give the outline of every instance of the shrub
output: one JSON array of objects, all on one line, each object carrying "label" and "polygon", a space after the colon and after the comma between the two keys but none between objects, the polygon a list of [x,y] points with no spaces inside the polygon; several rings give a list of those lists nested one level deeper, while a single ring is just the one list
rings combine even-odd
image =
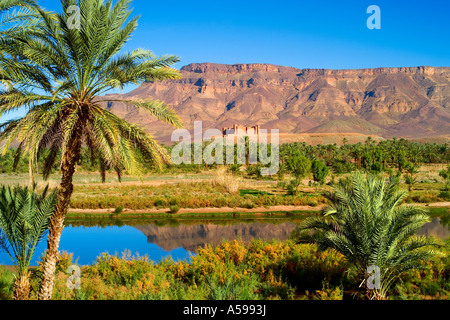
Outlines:
[{"label": "shrub", "polygon": [[164,199],[159,198],[154,200],[154,206],[159,208],[160,207],[166,207],[167,205],[167,203],[165,199]]},{"label": "shrub", "polygon": [[123,209],[124,209],[123,206],[119,206],[115,208],[114,213],[114,214],[118,214],[122,213]]},{"label": "shrub", "polygon": [[216,172],[216,176],[214,180],[214,185],[223,187],[230,193],[237,193],[239,189],[239,182],[236,177],[231,174],[227,173],[227,168],[223,166],[222,166],[218,168]]},{"label": "shrub", "polygon": [[[82,267],[81,290],[71,290],[67,288],[66,281],[69,275],[64,272],[57,272],[55,279],[54,299],[127,299],[178,300],[231,299],[235,300],[248,299],[254,300],[265,299],[343,299],[343,291],[355,292],[361,281],[357,281],[354,271],[345,272],[350,264],[343,256],[332,249],[323,251],[313,244],[297,244],[292,241],[272,241],[254,240],[247,244],[240,240],[225,241],[214,247],[208,245],[198,249],[196,255],[191,257],[190,262],[185,261],[175,262],[169,258],[156,264],[145,257],[132,257],[128,251],[121,256],[105,254],[101,255],[94,264]],[[424,262],[429,268],[422,270],[413,269],[405,272],[401,286],[396,286],[397,298],[418,298],[429,297],[445,299],[449,291],[450,258],[447,256]],[[0,293],[3,282],[7,293],[12,282],[0,269]],[[72,262],[66,258],[64,265]],[[60,266],[59,271],[65,271],[65,267]],[[446,246],[448,252],[449,241]]]},{"label": "shrub", "polygon": [[449,201],[450,201],[450,191],[441,191],[438,195],[438,197],[444,200]]}]

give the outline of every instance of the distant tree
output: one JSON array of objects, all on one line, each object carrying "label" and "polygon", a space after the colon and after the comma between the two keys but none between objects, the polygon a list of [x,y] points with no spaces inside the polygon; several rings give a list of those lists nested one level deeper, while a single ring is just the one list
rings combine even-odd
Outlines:
[{"label": "distant tree", "polygon": [[417,163],[410,162],[406,164],[405,169],[412,175],[414,175],[418,173],[420,168],[420,165]]},{"label": "distant tree", "polygon": [[293,175],[295,178],[291,182],[289,190],[289,193],[293,194],[297,194],[298,190],[298,187],[301,183],[302,178],[306,177],[310,173],[311,169],[311,161],[300,152],[301,151],[296,150],[286,161],[286,165],[288,169]]},{"label": "distant tree", "polygon": [[444,190],[447,191],[449,190],[450,182],[450,165],[446,168],[448,169],[444,169],[439,172],[439,176],[443,178],[445,182]]},{"label": "distant tree", "polygon": [[415,163],[410,162],[405,165],[405,169],[406,169],[408,173],[405,176],[405,182],[408,186],[408,190],[411,192],[415,183],[416,185],[417,179],[415,176],[419,171],[420,165]]},{"label": "distant tree", "polygon": [[405,175],[405,182],[408,186],[408,191],[412,191],[414,183],[415,185],[417,181],[417,178],[408,173],[408,174]]},{"label": "distant tree", "polygon": [[325,180],[329,173],[329,169],[323,161],[319,160],[314,160],[312,163],[312,172],[314,181],[318,182],[320,184],[324,184]]},{"label": "distant tree", "polygon": [[397,154],[396,161],[397,159],[397,167],[400,172],[402,172],[405,167],[406,163],[407,165],[406,157],[404,151],[399,151]]}]

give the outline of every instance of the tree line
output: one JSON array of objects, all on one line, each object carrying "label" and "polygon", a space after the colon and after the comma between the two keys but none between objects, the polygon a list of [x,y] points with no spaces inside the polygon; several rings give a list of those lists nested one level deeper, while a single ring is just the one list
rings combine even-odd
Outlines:
[{"label": "tree line", "polygon": [[[288,170],[294,156],[301,154],[311,162],[310,166],[315,166],[317,172],[326,170],[318,161],[324,164],[334,173],[347,173],[357,170],[363,170],[376,173],[384,171],[395,170],[402,172],[411,170],[411,165],[439,163],[450,163],[450,146],[446,143],[423,143],[413,142],[400,137],[376,142],[369,137],[364,143],[348,144],[344,142],[340,147],[336,144],[316,145],[309,145],[304,142],[285,143],[280,145],[280,174]],[[0,173],[24,173],[29,172],[29,154],[21,154],[17,148],[9,148],[0,158]],[[98,158],[92,157],[90,148],[82,147],[80,158],[77,164],[82,171],[99,172],[101,164]],[[45,165],[45,161],[52,150],[44,149],[36,160],[34,158],[34,172],[41,172]],[[199,164],[182,164],[175,166],[190,171],[214,167],[203,162]],[[55,164],[50,168],[53,173],[59,170],[57,163],[61,152],[57,152]],[[144,170],[152,170],[152,163],[142,159]],[[258,174],[254,166],[248,169],[249,175]],[[240,166],[235,164],[229,166],[236,172]],[[169,155],[174,146],[165,146]],[[210,144],[204,142],[202,146],[203,150]],[[317,181],[322,180],[316,173]],[[171,163],[166,168],[175,167]],[[268,150],[269,156],[271,151],[269,144]]]}]

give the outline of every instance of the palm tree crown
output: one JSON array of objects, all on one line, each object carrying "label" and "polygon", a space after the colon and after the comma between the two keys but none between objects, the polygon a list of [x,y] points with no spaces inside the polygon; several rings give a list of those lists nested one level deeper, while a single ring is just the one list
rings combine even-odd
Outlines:
[{"label": "palm tree crown", "polygon": [[[129,124],[101,106],[108,101],[108,96],[100,97],[109,90],[143,82],[178,78],[179,72],[169,67],[179,60],[174,56],[155,57],[149,50],[138,49],[123,55],[119,52],[137,26],[137,18],[130,19],[129,0],[120,0],[113,6],[112,1],[92,0],[80,1],[80,29],[71,27],[68,21],[68,7],[78,4],[73,0],[64,0],[62,14],[50,13],[38,8],[39,22],[35,28],[16,28],[15,33],[3,37],[0,48],[7,53],[1,59],[0,79],[6,88],[0,95],[0,114],[24,107],[29,111],[22,119],[10,121],[2,125],[0,137],[3,153],[15,139],[20,142],[19,153],[25,151],[36,157],[45,148],[52,150],[45,163],[44,174],[47,178],[60,150],[62,155],[80,148],[83,142],[91,151],[93,159],[99,159],[101,173],[108,167],[113,168],[119,175],[124,168],[133,173],[140,173],[136,158],[140,153],[158,165],[170,161],[166,152],[138,126]],[[158,118],[180,128],[181,122],[173,110],[160,101],[132,100],[120,100],[125,103],[147,111]]]}]

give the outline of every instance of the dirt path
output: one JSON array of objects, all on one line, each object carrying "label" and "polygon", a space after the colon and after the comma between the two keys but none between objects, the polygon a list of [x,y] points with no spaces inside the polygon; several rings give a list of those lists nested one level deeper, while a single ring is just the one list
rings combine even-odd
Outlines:
[{"label": "dirt path", "polygon": [[[216,208],[181,208],[175,215],[186,213],[231,213],[235,212],[250,213],[259,213],[279,211],[318,211],[322,210],[324,206],[322,205],[320,206],[275,206],[259,207],[250,209],[244,208],[232,208],[228,207]],[[109,209],[69,209],[69,213],[86,214],[110,214],[114,212],[114,207]],[[165,208],[166,209],[142,209],[138,210],[124,209],[121,213],[130,214],[138,214],[159,213],[164,214],[169,213],[169,209]]]},{"label": "dirt path", "polygon": [[[290,212],[291,211],[321,211],[326,205],[312,206],[291,206],[281,205],[279,206],[274,206],[258,207],[250,209],[244,208],[232,208],[228,207],[214,208],[209,207],[207,208],[181,208],[175,215],[190,213],[194,214],[196,213],[200,214],[207,213],[211,214],[216,213],[231,213],[235,212],[246,213],[260,213],[282,211]],[[170,213],[168,208],[159,209],[153,208],[147,209],[139,209],[135,210],[129,209],[124,209],[121,213],[128,214],[165,214]],[[74,209],[69,209],[69,213],[76,214],[112,214],[115,210],[115,208],[105,209]],[[450,208],[450,202],[436,202],[438,203],[422,204],[418,204],[416,205],[431,207],[445,207]]]},{"label": "dirt path", "polygon": [[436,203],[432,203],[428,204],[428,207],[446,207],[450,208],[450,202],[438,202]]}]

